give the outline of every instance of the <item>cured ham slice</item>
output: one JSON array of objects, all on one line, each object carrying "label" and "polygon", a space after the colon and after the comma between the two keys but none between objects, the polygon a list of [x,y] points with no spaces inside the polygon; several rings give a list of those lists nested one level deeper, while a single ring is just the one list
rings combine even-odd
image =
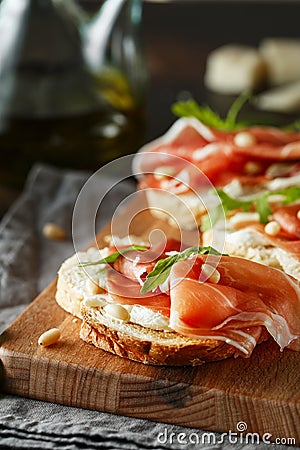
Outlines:
[{"label": "cured ham slice", "polygon": [[221,276],[220,281],[217,285],[209,282],[202,283],[198,281],[202,265],[209,259],[211,264],[216,257],[199,256],[191,260],[178,263],[174,266],[170,277],[171,289],[171,303],[170,326],[179,333],[191,336],[212,337],[224,340],[234,346],[246,356],[250,355],[256,344],[256,339],[262,326],[266,328],[269,333],[282,349],[286,347],[299,351],[300,347],[299,331],[300,309],[300,283],[280,271],[240,258],[223,256],[216,261],[217,269]]},{"label": "cured ham slice", "polygon": [[[175,263],[172,267],[166,286],[159,286],[152,292],[141,294],[140,277],[134,278],[134,270],[128,273],[128,264],[134,264],[134,251],[126,263],[113,264],[107,271],[107,281],[108,291],[113,301],[129,305],[140,305],[159,312],[170,319],[170,328],[184,336],[219,340],[235,347],[237,354],[249,357],[258,342],[263,339],[265,331],[277,342],[281,349],[286,347],[300,352],[300,282],[278,270],[238,257],[207,255],[198,255]],[[217,270],[220,276],[216,283],[211,277],[205,277],[204,265]],[[152,269],[146,261],[144,267],[144,278]],[[180,245],[173,242],[174,247],[179,249]],[[161,254],[156,259],[162,259]]]},{"label": "cured ham slice", "polygon": [[175,221],[182,227],[188,229],[197,228],[201,223],[201,218],[211,207],[211,199],[209,195],[213,187],[227,189],[230,194],[239,199],[258,192],[277,191],[284,187],[299,185],[300,181],[299,167],[300,157],[300,133],[286,131],[271,127],[253,126],[237,131],[221,131],[207,126],[195,118],[182,118],[177,120],[166,134],[143,147],[133,160],[133,172],[139,179],[138,188],[144,191],[152,214],[170,222]]},{"label": "cured ham slice", "polygon": [[[114,269],[132,280],[138,280],[141,285],[145,277],[153,268],[156,262],[160,258],[164,258],[169,251],[179,251],[184,250],[186,246],[181,245],[179,241],[170,238],[160,242],[150,248],[146,251],[129,251],[124,255],[120,255],[113,264]],[[114,247],[110,249],[110,253],[113,253],[118,250],[121,250],[127,247]]]},{"label": "cured ham slice", "polygon": [[159,290],[145,294],[140,294],[141,287],[140,283],[125,276],[113,269],[109,269],[107,272],[107,288],[110,295],[113,300],[119,303],[127,305],[135,305],[135,304],[147,307],[155,311],[159,311],[164,315],[168,317],[170,313],[170,298],[168,295],[161,292]]},{"label": "cured ham slice", "polygon": [[[107,272],[107,287],[111,297],[120,303],[125,304],[139,304],[143,306],[148,306],[153,310],[158,311],[169,317],[170,309],[170,297],[159,290],[145,294],[140,293],[141,287],[146,277],[147,273],[151,272],[157,260],[167,257],[167,253],[171,251],[179,251],[183,250],[187,247],[174,239],[168,239],[157,244],[146,251],[132,251],[128,252],[124,255],[120,255]],[[109,253],[114,253],[117,248],[112,248]]]},{"label": "cured ham slice", "polygon": [[289,234],[291,238],[300,239],[300,221],[297,216],[300,209],[300,204],[293,204],[291,205],[283,206],[277,209],[273,213],[273,217],[281,226],[283,230]]},{"label": "cured ham slice", "polygon": [[[267,179],[266,174],[270,165],[282,161],[300,161],[300,133],[294,132],[289,132],[270,127],[250,127],[241,131],[230,132],[215,130],[192,118],[180,118],[165,135],[144,146],[136,156],[133,163],[134,174],[146,175],[140,187],[156,187],[160,184],[155,177],[149,175],[159,167],[166,166],[173,168],[172,176],[176,176],[184,169],[188,172],[193,171],[192,166],[197,167],[215,186],[219,187],[235,178],[243,177],[246,183],[248,177],[250,183],[254,181],[262,182]],[[191,176],[190,183],[191,189],[197,190],[200,177]],[[256,163],[256,171],[248,169],[246,164],[250,161]],[[228,174],[224,179],[224,172]]]}]

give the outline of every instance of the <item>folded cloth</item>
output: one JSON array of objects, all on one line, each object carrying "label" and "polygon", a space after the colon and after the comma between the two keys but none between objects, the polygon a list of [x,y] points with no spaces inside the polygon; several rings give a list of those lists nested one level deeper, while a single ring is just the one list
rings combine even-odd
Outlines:
[{"label": "folded cloth", "polygon": [[[91,223],[98,230],[111,218],[121,199],[126,198],[135,189],[135,185],[126,175],[114,174],[110,170],[109,175],[102,173],[91,181],[88,173],[69,171],[62,171],[45,165],[37,165],[31,171],[23,194],[3,219],[0,228],[0,333],[4,330],[43,288],[53,279],[62,261],[74,252],[74,246],[83,248],[93,239]],[[62,449],[66,450],[81,449],[128,449],[132,450],[155,449],[242,449],[253,450],[257,448],[256,444],[231,443],[229,436],[223,436],[217,433],[204,434],[203,431],[99,412],[70,407],[7,395],[0,395],[0,449]],[[42,230],[45,223],[54,222],[64,228],[71,238],[72,232],[72,220],[76,233],[76,243],[70,239],[58,242],[44,239]],[[102,209],[99,215],[94,212],[99,202],[100,197]],[[81,214],[74,214],[80,198]],[[269,449],[269,444],[260,444],[259,449]],[[286,449],[289,447],[277,445],[276,448]],[[115,182],[124,180],[121,184]]]}]

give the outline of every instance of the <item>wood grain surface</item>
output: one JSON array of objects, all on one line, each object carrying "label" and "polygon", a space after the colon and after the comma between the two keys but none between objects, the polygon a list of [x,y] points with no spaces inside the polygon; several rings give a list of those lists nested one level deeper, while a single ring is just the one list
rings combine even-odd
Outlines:
[{"label": "wood grain surface", "polygon": [[[66,313],[55,302],[56,279],[50,286],[36,298],[26,310],[1,336],[0,358],[2,362],[0,386],[3,392],[68,405],[97,410],[209,430],[227,432],[237,432],[237,425],[241,420],[247,424],[247,432],[272,435],[270,439],[283,438],[293,438],[300,445],[300,354],[287,350],[280,352],[277,346],[271,341],[258,345],[250,359],[240,358],[205,364],[199,367],[186,367],[180,368],[147,366],[127,360],[95,348],[81,341],[79,337],[80,320]],[[155,228],[175,237],[179,232],[144,212],[137,218],[132,230],[137,234],[148,235]],[[39,334],[52,327],[59,327],[61,331],[61,341],[50,347],[42,348],[37,345]],[[97,237],[100,243],[109,231],[109,226]]]}]

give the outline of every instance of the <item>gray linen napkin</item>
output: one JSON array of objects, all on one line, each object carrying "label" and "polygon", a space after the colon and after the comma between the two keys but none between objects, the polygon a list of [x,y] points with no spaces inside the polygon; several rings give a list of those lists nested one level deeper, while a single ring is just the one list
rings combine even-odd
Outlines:
[{"label": "gray linen napkin", "polygon": [[[205,437],[203,431],[119,416],[111,414],[65,406],[7,395],[0,395],[0,448],[23,449],[123,449],[137,450],[150,449],[233,449],[254,450],[259,447],[263,450],[270,448],[269,444],[235,443],[228,436],[224,437],[217,433],[211,433]],[[70,171],[63,171],[42,165],[36,165],[31,172],[23,194],[3,219],[0,228],[0,333],[4,330],[45,286],[53,279],[59,266],[63,260],[74,252],[72,239],[62,242],[49,241],[43,238],[41,230],[45,222],[54,221],[61,225],[71,233],[71,222],[74,205],[77,197],[89,174]],[[76,220],[77,245],[83,247],[92,239],[90,223],[95,217],[89,217],[90,206],[96,204],[100,196],[107,192],[115,179],[110,172],[109,176],[102,176],[88,186],[84,211]],[[120,200],[130,194],[134,189],[134,184],[127,179],[121,186],[117,186],[104,204],[103,212],[95,226],[100,227],[112,217],[113,212]],[[277,449],[295,448],[276,444]]]}]

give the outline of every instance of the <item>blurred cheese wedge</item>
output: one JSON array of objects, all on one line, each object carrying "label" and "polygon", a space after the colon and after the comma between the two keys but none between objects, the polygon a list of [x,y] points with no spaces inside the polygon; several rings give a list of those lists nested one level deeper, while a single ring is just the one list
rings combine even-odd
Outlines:
[{"label": "blurred cheese wedge", "polygon": [[256,107],[263,110],[276,112],[287,113],[291,113],[295,112],[300,111],[300,78],[299,81],[286,85],[269,90],[262,93],[256,97],[255,102]]},{"label": "blurred cheese wedge", "polygon": [[238,94],[248,89],[254,89],[261,84],[265,77],[266,72],[264,60],[258,51],[251,47],[239,45],[229,44],[218,48],[210,53],[207,59],[206,71],[204,80],[206,87],[219,93],[228,94]]},{"label": "blurred cheese wedge", "polygon": [[268,77],[270,84],[275,85],[283,84],[297,80],[300,80],[300,39],[282,38],[267,38],[260,43],[259,50],[266,64]]}]

